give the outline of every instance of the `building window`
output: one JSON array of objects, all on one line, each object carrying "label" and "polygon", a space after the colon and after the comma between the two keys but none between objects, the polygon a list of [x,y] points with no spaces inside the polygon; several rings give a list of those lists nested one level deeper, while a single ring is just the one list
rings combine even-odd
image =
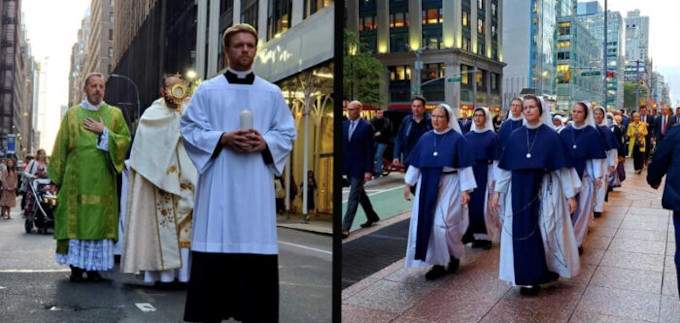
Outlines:
[{"label": "building window", "polygon": [[369,31],[376,30],[377,28],[377,18],[374,14],[374,16],[368,16],[360,17],[359,20],[359,31],[363,31],[365,30]]},{"label": "building window", "polygon": [[483,35],[484,33],[484,21],[482,19],[478,19],[478,23],[477,21],[478,27],[478,34]]},{"label": "building window", "polygon": [[110,59],[113,55],[113,49],[114,48],[110,47],[108,49],[108,56]]},{"label": "building window", "polygon": [[570,22],[560,22],[558,26],[558,35],[561,36],[570,35]]},{"label": "building window", "polygon": [[483,70],[478,70],[476,71],[478,72],[474,73],[476,82],[477,89],[478,91],[482,91],[486,90],[486,85],[485,78],[487,71]]},{"label": "building window", "polygon": [[570,41],[559,41],[557,44],[557,48],[569,48],[570,46]]},{"label": "building window", "polygon": [[395,28],[408,27],[409,23],[408,17],[406,12],[398,12],[396,13],[391,13],[390,16],[390,28]]},{"label": "building window", "polygon": [[478,8],[479,10],[483,10],[484,8],[483,6],[484,0],[478,0]]},{"label": "building window", "polygon": [[405,31],[399,32],[391,32],[390,35],[390,52],[403,52],[407,51],[408,30]]},{"label": "building window", "polygon": [[468,18],[468,13],[464,11],[462,13],[462,26],[468,27],[467,26],[469,25]]},{"label": "building window", "polygon": [[304,9],[304,17],[302,18],[306,18],[318,11],[330,5],[333,1],[331,0],[305,0]]},{"label": "building window", "polygon": [[496,17],[497,15],[496,9],[496,5],[495,3],[491,3],[491,13],[492,17]]},{"label": "building window", "polygon": [[470,84],[469,79],[469,69],[467,65],[461,65],[461,83],[464,85],[468,85]]},{"label": "building window", "polygon": [[492,92],[499,92],[498,82],[499,74],[491,72],[490,75],[490,87]]},{"label": "building window", "polygon": [[411,78],[411,68],[410,64],[405,66],[389,66],[388,69],[390,72],[390,81],[399,81],[410,80]]},{"label": "building window", "polygon": [[109,40],[113,40],[113,29],[109,29]]},{"label": "building window", "polygon": [[220,10],[221,12],[225,12],[229,10],[233,10],[233,4],[234,0],[221,0],[220,6]]},{"label": "building window", "polygon": [[277,35],[286,31],[291,27],[291,17],[292,0],[269,0],[268,13],[269,11],[268,24],[267,35],[268,39],[272,39]]},{"label": "building window", "polygon": [[462,49],[468,51],[472,50],[471,49],[471,41],[469,35],[464,35],[462,39]]},{"label": "building window", "polygon": [[424,64],[423,69],[421,72],[421,80],[424,81],[442,78],[445,76],[445,65],[442,63],[433,63],[429,64]]},{"label": "building window", "polygon": [[430,8],[423,11],[422,25],[440,24],[443,23],[443,15],[441,11],[441,8]]},{"label": "building window", "polygon": [[110,6],[113,7],[114,5],[114,0],[110,0]]},{"label": "building window", "polygon": [[558,60],[566,60],[570,59],[570,52],[558,52],[557,56]]},{"label": "building window", "polygon": [[241,22],[249,24],[258,30],[257,22],[258,18],[258,0],[243,0],[244,5],[241,11]]}]

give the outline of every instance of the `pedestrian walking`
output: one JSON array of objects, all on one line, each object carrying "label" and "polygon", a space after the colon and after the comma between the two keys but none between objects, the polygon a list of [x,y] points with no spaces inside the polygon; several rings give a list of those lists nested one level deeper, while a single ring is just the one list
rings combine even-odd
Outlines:
[{"label": "pedestrian walking", "polygon": [[493,118],[492,120],[493,126],[495,132],[498,133],[500,129],[500,127],[503,121],[502,113],[500,112],[498,112]]},{"label": "pedestrian walking", "polygon": [[404,117],[394,139],[395,143],[393,155],[393,165],[400,165],[400,160],[404,160],[404,168],[407,169],[408,165],[405,161],[421,136],[426,132],[432,130],[432,122],[431,124],[429,113],[426,112],[425,106],[426,102],[424,97],[418,96],[414,96],[411,101],[411,110],[412,114]]},{"label": "pedestrian walking", "polygon": [[[307,212],[315,212],[316,207],[315,202],[315,193],[317,188],[317,184],[315,178],[313,170],[308,170],[307,174],[308,180],[307,178],[308,183],[307,194]],[[300,190],[303,190],[304,183],[300,183]],[[310,219],[307,215],[307,221]]]},{"label": "pedestrian walking", "polygon": [[370,122],[373,127],[374,131],[374,139],[376,147],[376,151],[375,155],[376,165],[373,175],[377,178],[382,177],[383,162],[383,158],[384,152],[388,144],[390,143],[392,134],[391,128],[392,126],[390,120],[384,117],[384,113],[382,109],[378,109],[376,112],[376,116]]},{"label": "pedestrian walking", "polygon": [[597,106],[593,108],[593,116],[596,127],[604,143],[606,158],[603,167],[602,184],[597,188],[595,196],[595,202],[593,212],[595,218],[599,218],[603,211],[606,194],[609,190],[610,176],[615,174],[618,161],[618,143],[613,133],[608,126],[605,116],[606,116],[606,110],[601,106]]},{"label": "pedestrian walking", "polygon": [[680,125],[675,125],[668,131],[664,140],[660,141],[651,163],[648,168],[647,181],[652,188],[657,189],[660,185],[663,176],[666,175],[665,185],[662,200],[662,205],[665,209],[673,210],[673,219],[675,239],[675,252],[674,259],[677,278],[678,290],[680,293],[680,168],[676,167],[680,164]]},{"label": "pedestrian walking", "polygon": [[649,112],[649,108],[646,106],[642,106],[639,111],[641,123],[645,124],[647,131],[648,132],[644,135],[645,139],[645,150],[641,152],[643,152],[643,157],[644,165],[646,166],[648,162],[651,155],[653,149],[652,142],[652,137],[654,137],[655,131],[655,117]]},{"label": "pedestrian walking", "polygon": [[441,104],[432,111],[432,125],[434,129],[424,134],[419,140],[406,161],[410,166],[405,176],[404,199],[411,200],[411,187],[417,185],[410,223],[405,263],[406,268],[432,266],[425,276],[426,280],[433,280],[456,271],[464,254],[462,239],[469,225],[467,205],[470,199],[470,192],[477,187],[473,173],[474,155],[469,153],[472,148],[462,134],[458,121],[449,105]]},{"label": "pedestrian walking", "polygon": [[34,161],[34,157],[30,155],[25,156],[24,166],[20,170],[21,172],[19,188],[18,192],[22,197],[20,206],[22,215],[22,217],[25,217],[24,212],[26,205],[26,196],[28,191],[30,190],[29,185],[29,180],[25,175],[27,170],[29,170],[28,166]]},{"label": "pedestrian walking", "polygon": [[629,138],[628,151],[629,156],[633,156],[634,166],[634,170],[638,175],[641,174],[645,159],[645,152],[647,149],[646,137],[648,134],[647,124],[641,121],[641,116],[637,111],[632,115],[633,121],[629,124],[625,135]]},{"label": "pedestrian walking", "polygon": [[501,124],[498,135],[502,147],[504,148],[507,141],[513,131],[521,127],[523,122],[522,113],[523,108],[522,107],[523,103],[522,99],[516,97],[510,100],[509,114],[508,118]]},{"label": "pedestrian walking", "polygon": [[380,220],[367,195],[364,188],[365,183],[372,179],[373,167],[373,130],[371,124],[360,118],[360,114],[362,109],[362,104],[358,101],[353,101],[348,104],[347,108],[349,120],[343,122],[343,148],[342,171],[343,175],[347,176],[350,182],[350,190],[348,198],[347,210],[344,215],[342,225],[342,234],[343,238],[347,238],[360,203],[367,217],[367,221],[360,226],[363,227],[369,227]]},{"label": "pedestrian walking", "polygon": [[578,194],[578,211],[572,214],[573,228],[579,248],[579,253],[583,252],[582,245],[585,238],[593,209],[596,190],[603,185],[603,166],[606,159],[606,152],[604,141],[596,128],[590,103],[584,101],[574,104],[571,112],[573,123],[566,126],[559,134],[567,144],[574,167],[582,184],[581,190]]},{"label": "pedestrian walking", "polygon": [[281,176],[296,137],[294,118],[279,87],[255,75],[251,69],[257,52],[258,32],[249,24],[235,24],[224,31],[222,38],[222,46],[228,65],[226,73],[200,83],[181,119],[181,132],[186,150],[199,173],[195,197],[191,246],[191,273],[183,320],[194,322],[217,322],[231,318],[247,322],[278,322],[279,297],[278,246],[276,223],[274,176]]},{"label": "pedestrian walking", "polygon": [[191,259],[190,252],[191,246],[192,218],[195,190],[198,174],[186,151],[183,139],[180,134],[180,121],[182,113],[186,108],[185,94],[174,96],[173,90],[186,89],[182,79],[176,75],[165,75],[160,86],[160,98],[154,101],[144,112],[139,120],[130,156],[127,192],[125,197],[126,201],[125,225],[121,258],[121,269],[122,273],[141,274],[145,282],[153,283],[157,282],[168,283],[175,281],[188,282]]},{"label": "pedestrian walking", "polygon": [[532,294],[538,292],[542,284],[552,284],[560,277],[571,278],[578,274],[580,266],[577,247],[569,214],[575,212],[577,208],[576,194],[580,188],[580,182],[574,170],[571,155],[566,143],[553,128],[549,111],[540,98],[529,95],[524,98],[524,110],[525,124],[510,135],[500,160],[498,176],[491,204],[496,209],[500,208],[500,192],[510,192],[503,213],[504,222],[501,234],[501,242],[499,278],[519,287],[522,294]]},{"label": "pedestrian walking", "polygon": [[655,118],[655,125],[654,129],[655,129],[654,139],[657,144],[664,138],[667,132],[671,127],[675,125],[676,119],[672,114],[670,108],[667,106],[663,106],[661,114]]},{"label": "pedestrian walking", "polygon": [[119,204],[117,195],[116,174],[122,171],[125,155],[130,142],[130,134],[121,110],[104,102],[105,84],[103,75],[99,73],[90,73],[84,79],[83,90],[87,98],[77,106],[69,108],[62,120],[47,169],[49,178],[59,188],[58,203],[55,213],[54,237],[57,241],[56,260],[58,264],[68,264],[71,268],[71,281],[81,281],[85,279],[93,281],[102,280],[99,271],[112,269],[114,263],[113,252],[113,244],[118,238],[118,228]]},{"label": "pedestrian walking", "polygon": [[478,107],[473,110],[473,125],[471,131],[467,133],[465,137],[474,153],[474,160],[473,171],[477,188],[470,193],[469,214],[470,224],[463,239],[463,243],[472,242],[472,248],[481,248],[487,250],[492,249],[492,241],[499,241],[500,220],[497,213],[488,208],[489,194],[493,192],[493,187],[495,183],[495,173],[502,150],[498,136],[494,131],[488,108]]},{"label": "pedestrian walking", "polygon": [[[48,178],[47,171],[47,158],[46,153],[44,149],[39,149],[36,154],[36,158],[29,163],[23,175],[27,184],[27,186],[32,185],[32,182],[36,179],[44,179]],[[33,215],[34,209],[33,210],[35,196],[32,189],[28,187],[26,193],[26,205],[24,209],[24,216],[29,217]]]},{"label": "pedestrian walking", "polygon": [[2,190],[0,196],[0,205],[1,209],[0,216],[5,219],[11,219],[10,213],[10,209],[16,205],[16,195],[18,184],[18,176],[14,160],[10,158],[5,162],[7,162],[6,169],[0,173],[0,179],[3,184]]}]

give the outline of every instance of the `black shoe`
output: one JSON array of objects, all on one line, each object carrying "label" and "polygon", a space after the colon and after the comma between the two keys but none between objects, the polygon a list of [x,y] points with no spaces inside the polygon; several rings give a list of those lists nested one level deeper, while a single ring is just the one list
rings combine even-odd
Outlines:
[{"label": "black shoe", "polygon": [[83,272],[84,272],[81,268],[75,267],[71,265],[70,264],[71,273],[70,278],[69,276],[71,282],[80,282],[84,280],[83,276]]},{"label": "black shoe", "polygon": [[582,255],[584,251],[582,246],[580,246],[579,245],[578,250],[579,255]]},{"label": "black shoe", "polygon": [[344,230],[343,228],[341,235],[342,233],[342,239],[344,239],[348,238],[349,234],[349,231],[348,230]]},{"label": "black shoe", "polygon": [[94,282],[98,282],[103,280],[103,279],[99,273],[98,271],[86,271],[87,277],[87,281]]},{"label": "black shoe", "polygon": [[601,212],[594,212],[594,218],[600,218],[601,216]]},{"label": "black shoe", "polygon": [[491,249],[493,245],[491,241],[487,240],[474,240],[476,241],[472,242],[472,248],[478,248],[486,250],[490,250]]},{"label": "black shoe", "polygon": [[360,225],[360,227],[365,228],[367,228],[373,226],[373,224],[379,221],[381,219],[377,218],[376,220],[368,220],[364,223]]},{"label": "black shoe", "polygon": [[459,259],[456,258],[452,256],[450,257],[450,261],[447,269],[447,273],[451,274],[456,272],[458,270],[460,263]]},{"label": "black shoe", "polygon": [[426,273],[425,278],[428,280],[434,280],[443,276],[446,275],[447,271],[445,270],[444,266],[439,265],[435,265]]},{"label": "black shoe", "polygon": [[538,293],[540,289],[540,286],[536,285],[531,285],[533,286],[525,287],[521,287],[520,290],[520,294],[523,295],[534,295]]}]

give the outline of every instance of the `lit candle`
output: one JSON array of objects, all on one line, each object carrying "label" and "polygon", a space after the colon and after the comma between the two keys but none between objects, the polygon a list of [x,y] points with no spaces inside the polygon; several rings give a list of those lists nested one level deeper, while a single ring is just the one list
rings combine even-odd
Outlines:
[{"label": "lit candle", "polygon": [[240,128],[243,130],[252,129],[253,127],[253,115],[251,111],[247,109],[245,109],[240,112]]}]

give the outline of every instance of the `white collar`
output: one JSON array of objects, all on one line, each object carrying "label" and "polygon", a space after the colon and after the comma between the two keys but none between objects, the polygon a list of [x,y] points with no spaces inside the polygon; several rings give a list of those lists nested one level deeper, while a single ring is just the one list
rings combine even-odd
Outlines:
[{"label": "white collar", "polygon": [[93,105],[86,99],[84,99],[80,104],[84,109],[92,111],[98,111],[105,102],[103,100],[97,105]]},{"label": "white collar", "polygon": [[478,133],[483,133],[489,131],[491,130],[485,127],[481,129],[478,129],[475,125],[472,130],[473,132]]},{"label": "white collar", "polygon": [[238,77],[236,78],[243,79],[247,77],[247,75],[248,75],[252,73],[252,69],[250,69],[246,71],[237,71],[230,68],[226,69],[231,73],[235,74]]},{"label": "white collar", "polygon": [[575,122],[573,125],[572,123],[572,127],[575,129],[579,130],[583,129],[589,125],[585,123],[581,126],[576,126]]},{"label": "white collar", "polygon": [[446,129],[440,132],[441,131],[435,130],[433,128],[434,133],[439,135],[444,134],[450,131],[451,130],[453,129],[449,127],[449,128]]},{"label": "white collar", "polygon": [[524,125],[529,129],[536,129],[542,125],[542,122],[539,121],[536,125],[531,125],[527,123]]},{"label": "white collar", "polygon": [[520,115],[520,116],[516,118],[514,117],[510,114],[509,119],[515,121],[522,120],[522,118],[523,118],[521,114]]}]

